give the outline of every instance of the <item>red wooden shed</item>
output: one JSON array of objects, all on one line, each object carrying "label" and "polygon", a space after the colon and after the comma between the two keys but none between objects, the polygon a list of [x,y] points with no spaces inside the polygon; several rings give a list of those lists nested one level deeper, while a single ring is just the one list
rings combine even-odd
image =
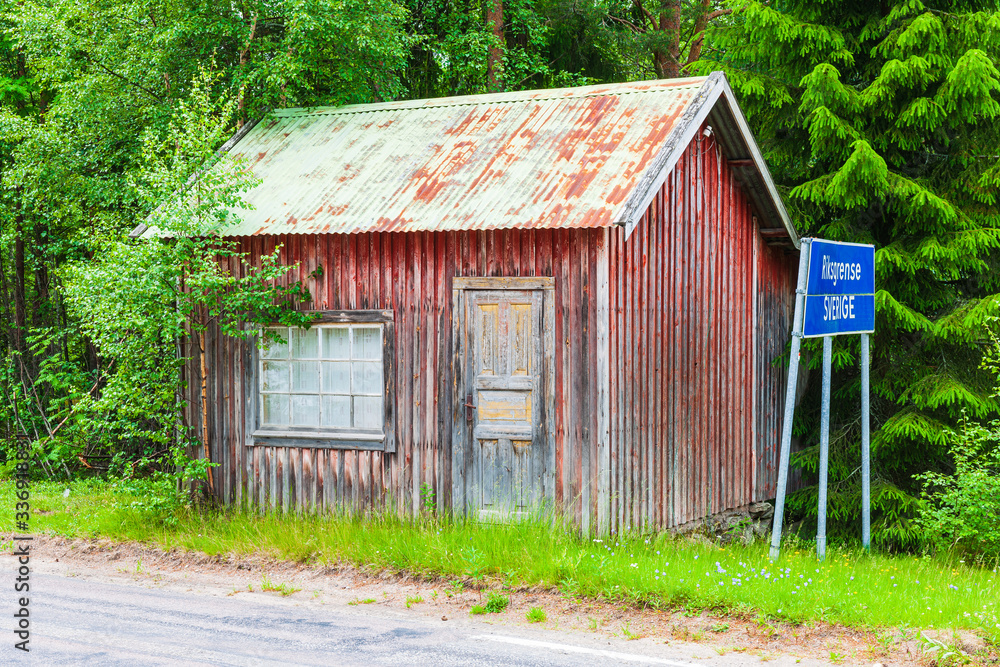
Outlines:
[{"label": "red wooden shed", "polygon": [[[771,363],[783,350],[790,332],[798,238],[724,75],[705,77],[327,108],[282,110],[234,138],[229,151],[248,160],[263,182],[246,197],[255,208],[226,233],[255,258],[280,246],[285,263],[301,263],[296,276],[310,289],[319,320],[310,330],[281,330],[288,343],[265,349],[208,332],[208,437],[219,499],[285,509],[390,507],[415,513],[432,493],[437,506],[489,516],[555,506],[585,530],[665,528],[774,496],[784,371]],[[201,388],[190,382],[187,420],[201,434]]]}]

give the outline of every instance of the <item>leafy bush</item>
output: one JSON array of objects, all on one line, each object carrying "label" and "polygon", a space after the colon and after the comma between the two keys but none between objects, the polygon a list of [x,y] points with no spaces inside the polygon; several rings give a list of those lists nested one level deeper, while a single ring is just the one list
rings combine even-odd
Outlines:
[{"label": "leafy bush", "polygon": [[954,474],[928,472],[918,476],[924,483],[923,499],[918,521],[924,530],[925,541],[939,548],[956,548],[977,557],[991,559],[1000,558],[1000,522],[996,521],[1000,513],[1000,422],[996,421],[986,426],[965,419],[957,433],[953,433],[950,452],[955,464]]},{"label": "leafy bush", "polygon": [[206,480],[209,467],[218,465],[203,459],[191,459],[180,445],[169,449],[169,454],[161,459],[142,458],[137,461],[130,460],[122,453],[114,457],[109,474],[113,490],[123,492],[120,498],[130,498],[116,503],[116,508],[147,513],[166,524],[174,525],[177,521],[176,511],[190,505],[192,485]]},{"label": "leafy bush", "polygon": [[547,618],[546,612],[541,607],[532,607],[526,614],[526,618],[529,622],[534,623],[544,622]]},{"label": "leafy bush", "polygon": [[492,591],[488,595],[488,599],[485,608],[488,613],[501,613],[509,606],[509,598],[503,594]]},{"label": "leafy bush", "polygon": [[[1000,559],[1000,522],[996,521],[1000,513],[1000,419],[987,423],[972,421],[964,412],[957,432],[948,431],[950,456],[954,461],[954,474],[947,474],[931,471],[914,477],[923,482],[922,503],[918,522],[924,530],[924,541],[936,547],[953,547],[978,559],[993,560]],[[991,398],[1000,398],[1000,336],[997,332],[1000,320],[991,317],[988,322],[989,342],[983,354],[982,366],[995,380],[996,392]]]},{"label": "leafy bush", "polygon": [[494,591],[490,591],[485,605],[474,605],[470,610],[470,614],[475,615],[482,615],[488,613],[502,613],[508,606],[510,601],[508,597]]}]

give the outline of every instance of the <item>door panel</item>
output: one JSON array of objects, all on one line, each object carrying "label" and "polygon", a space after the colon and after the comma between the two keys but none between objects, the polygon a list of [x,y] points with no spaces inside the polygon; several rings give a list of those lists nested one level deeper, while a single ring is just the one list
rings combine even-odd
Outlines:
[{"label": "door panel", "polygon": [[477,290],[466,292],[466,321],[468,325],[467,385],[471,435],[472,475],[469,502],[471,508],[485,518],[527,511],[542,499],[544,449],[547,439],[542,429],[542,400],[543,294],[541,290]]},{"label": "door panel", "polygon": [[521,423],[531,425],[531,405],[532,393],[530,387],[526,387],[519,391],[499,391],[480,388],[478,395],[478,419],[480,423],[487,422],[505,422],[511,425]]}]

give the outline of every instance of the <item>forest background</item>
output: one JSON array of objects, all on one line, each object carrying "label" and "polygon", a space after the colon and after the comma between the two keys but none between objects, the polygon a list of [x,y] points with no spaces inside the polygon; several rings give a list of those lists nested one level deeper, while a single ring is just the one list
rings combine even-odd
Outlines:
[{"label": "forest background", "polygon": [[[873,537],[885,549],[964,545],[980,554],[1000,552],[1000,530],[990,518],[1000,511],[996,318],[1000,303],[1000,125],[1000,2],[940,1],[538,0],[0,0],[0,439],[8,473],[17,436],[31,440],[39,475],[54,479],[103,473],[113,478],[204,473],[189,457],[205,443],[179,423],[178,337],[197,337],[208,318],[215,318],[233,335],[243,335],[238,319],[297,322],[293,304],[309,297],[298,285],[282,285],[283,269],[273,257],[238,281],[220,272],[210,257],[232,251],[209,236],[183,233],[210,229],[220,210],[237,206],[254,179],[237,163],[195,180],[231,133],[275,108],[346,104],[726,72],[801,234],[876,245],[876,333],[873,339]],[[841,339],[835,344],[830,506],[833,538],[856,540],[860,505],[857,340]],[[815,474],[818,457],[818,382],[811,383],[794,425],[802,446],[794,462]],[[130,240],[127,232],[151,216],[177,232],[173,243]],[[792,497],[793,516],[809,522],[817,491],[811,485]],[[198,195],[173,206],[167,196],[192,186]]]}]

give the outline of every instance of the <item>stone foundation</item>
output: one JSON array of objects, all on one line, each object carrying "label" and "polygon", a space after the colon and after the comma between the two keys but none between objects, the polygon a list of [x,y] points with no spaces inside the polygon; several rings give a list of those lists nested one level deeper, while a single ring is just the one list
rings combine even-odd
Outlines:
[{"label": "stone foundation", "polygon": [[674,528],[672,533],[697,541],[710,541],[721,544],[737,543],[747,545],[767,536],[770,532],[774,509],[770,502],[759,502],[732,509],[701,519],[695,520]]}]

